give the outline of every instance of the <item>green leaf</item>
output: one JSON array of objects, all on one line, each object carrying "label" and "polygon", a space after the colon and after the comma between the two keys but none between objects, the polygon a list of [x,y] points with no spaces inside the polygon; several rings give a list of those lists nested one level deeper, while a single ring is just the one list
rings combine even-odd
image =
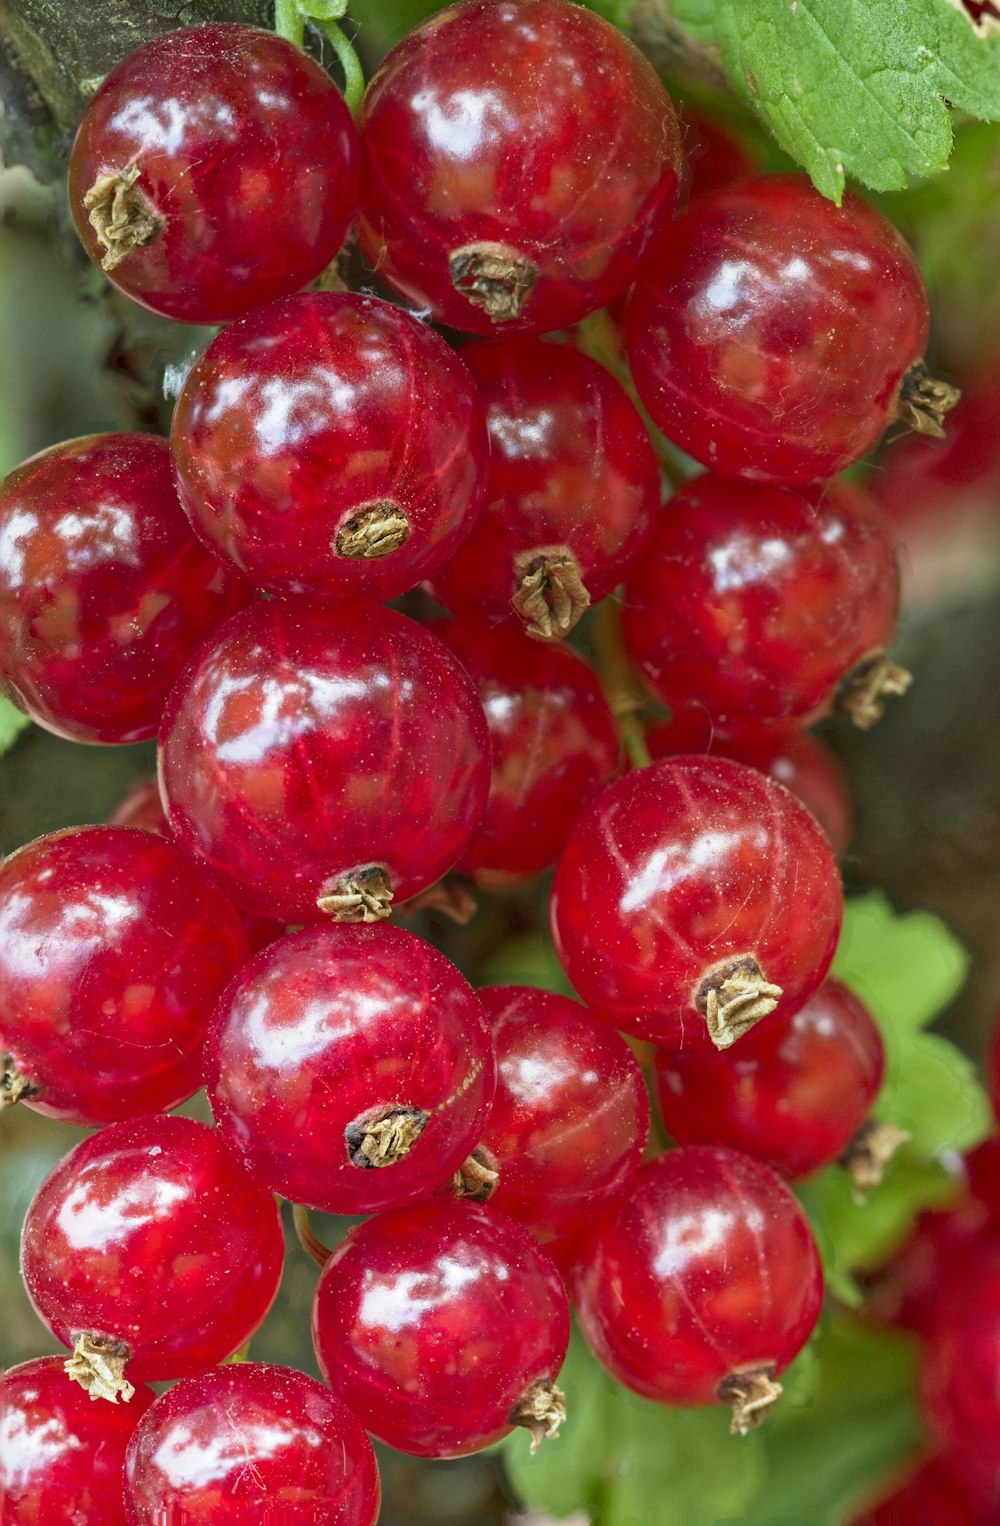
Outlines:
[{"label": "green leaf", "polygon": [[694,1410],[668,1408],[640,1399],[618,1386],[594,1359],[576,1333],[559,1383],[566,1390],[569,1415],[560,1437],[530,1457],[526,1436],[515,1433],[504,1445],[506,1465],[517,1493],[531,1506],[561,1519],[583,1510],[603,1526],[710,1526],[722,1521],[827,1522],[837,1520],[893,1461],[915,1444],[918,1432],[912,1397],[912,1355],[909,1343],[838,1315],[781,1378],[786,1391],[760,1431],[742,1439],[730,1436],[723,1406]]},{"label": "green leaf", "polygon": [[850,986],[870,1008],[884,1030],[910,1030],[925,1026],[953,999],[967,976],[969,964],[968,953],[940,920],[929,913],[918,912],[896,915],[883,895],[876,893],[847,901],[844,926],[831,972]]},{"label": "green leaf", "polygon": [[4,697],[0,696],[0,757],[9,750],[22,732],[30,725],[30,718]]},{"label": "green leaf", "polygon": [[946,102],[986,121],[1000,120],[1000,28],[990,19],[975,27],[959,0],[742,0],[671,0],[669,10],[702,45],[717,46],[731,87],[766,121],[783,149],[805,167],[821,192],[839,202],[847,174],[876,190],[891,190],[946,168],[952,141],[951,117]]}]

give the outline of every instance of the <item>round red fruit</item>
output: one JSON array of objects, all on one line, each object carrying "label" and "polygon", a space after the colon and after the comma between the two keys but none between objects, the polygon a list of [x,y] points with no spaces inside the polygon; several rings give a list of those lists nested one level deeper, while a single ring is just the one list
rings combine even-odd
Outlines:
[{"label": "round red fruit", "polygon": [[85,250],[126,296],[166,317],[194,323],[222,323],[297,289],[320,274],[340,248],[356,210],[360,159],[357,133],[345,102],[323,69],[298,48],[269,31],[233,22],[169,30],[135,50],[104,78],[88,104],[71,151],[69,205]]},{"label": "round red fruit", "polygon": [[431,579],[437,597],[457,614],[473,613],[493,624],[520,619],[532,637],[555,640],[569,633],[589,604],[611,593],[648,538],[660,500],[659,474],[647,431],[624,389],[604,367],[568,346],[524,339],[466,346],[461,352],[484,402],[491,449],[485,512],[460,550]]},{"label": "round red fruit", "polygon": [[160,1116],[111,1125],[82,1141],[55,1166],[30,1204],[22,1230],[21,1269],[26,1289],[43,1324],[75,1354],[66,1369],[96,1398],[128,1398],[132,1379],[167,1380],[205,1372],[241,1347],[263,1322],[277,1290],[284,1258],[281,1220],[273,1194],[244,1171],[217,1131],[186,1117]]},{"label": "round red fruit", "polygon": [[776,1007],[785,1016],[798,1010],[819,986],[833,957],[843,914],[842,887],[830,846],[812,816],[783,788],[748,766],[715,757],[680,757],[642,768],[608,786],[574,827],[557,867],[550,912],[557,951],[570,980],[590,1006],[610,1009],[615,1025],[646,1039],[673,1046],[682,1041],[687,1024],[706,1022],[714,1044],[725,1049]]},{"label": "round red fruit", "polygon": [[173,844],[149,832],[112,826],[73,828],[35,840],[11,855],[0,868],[0,1048],[4,1062],[2,1094],[49,1116],[85,1126],[97,1126],[176,1107],[200,1087],[202,1049],[215,1003],[250,952],[239,917],[204,870]]},{"label": "round red fruit", "polygon": [[175,408],[171,439],[182,503],[198,535],[254,583],[276,593],[353,594],[380,601],[405,593],[453,553],[471,527],[482,501],[489,449],[480,400],[464,366],[434,332],[386,302],[354,294],[308,293],[272,305],[225,329],[208,347],[188,376]]},{"label": "round red fruit", "polygon": [[73,741],[95,743],[131,743],[154,737],[169,690],[186,662],[209,631],[248,600],[247,588],[192,537],[176,495],[168,445],[150,434],[107,434],[83,437],[45,450],[17,467],[0,486],[0,684],[39,725]]},{"label": "round red fruit", "polygon": [[680,162],[678,125],[670,99],[651,65],[618,29],[581,7],[559,0],[466,0],[425,21],[391,52],[371,81],[360,117],[365,164],[359,235],[373,268],[409,300],[457,329],[488,335],[496,328],[536,333],[570,325],[624,293],[657,221],[670,215],[676,199]]},{"label": "round red fruit", "polygon": [[332,915],[339,920],[368,920],[386,916],[391,899],[404,900],[437,881],[459,858],[481,818],[489,787],[488,733],[472,681],[443,643],[414,622],[388,609],[350,604],[322,605],[274,601],[252,607],[229,620],[189,666],[171,697],[160,736],[160,781],[171,829],[183,845],[209,862],[238,905],[262,916],[296,922]]},{"label": "round red fruit", "polygon": [[698,199],[680,220],[663,226],[639,273],[626,313],[626,348],[636,386],[654,421],[672,441],[715,472],[780,482],[805,482],[830,476],[866,454],[892,420],[922,413],[921,365],[928,334],[928,299],[913,253],[889,221],[849,191],[839,208],[800,176],[776,175],[752,178]]},{"label": "round red fruit", "polygon": [[430,1204],[381,1215],[353,1228],[323,1268],[313,1312],[313,1337],[322,1373],[372,1435],[399,1450],[417,1456],[454,1457],[477,1451],[503,1437],[517,1424],[528,1426],[535,1438],[555,1434],[565,1413],[564,1397],[554,1383],[567,1351],[570,1323],[566,1293],[555,1266],[521,1227],[493,1210],[470,1203]]},{"label": "round red fruit", "polygon": [[578,1311],[583,1331],[598,1357],[620,1383],[638,1393],[666,1404],[696,1406],[726,1401],[733,1407],[733,1429],[741,1433],[758,1423],[782,1390],[775,1380],[808,1340],[821,1308],[823,1284],[818,1253],[805,1216],[789,1190],[767,1166],[731,1150],[687,1145],[644,1167],[633,1177],[619,1211],[598,1228],[577,1271]]},{"label": "round red fruit", "polygon": [[189,1526],[249,1526],[276,1517],[313,1526],[376,1526],[380,1497],[379,1477],[371,1443],[347,1406],[313,1377],[288,1368],[269,1364],[243,1363],[217,1368],[203,1376],[184,1379],[157,1400],[132,1437],[125,1464],[125,1498],[128,1526],[161,1526],[169,1520]]}]

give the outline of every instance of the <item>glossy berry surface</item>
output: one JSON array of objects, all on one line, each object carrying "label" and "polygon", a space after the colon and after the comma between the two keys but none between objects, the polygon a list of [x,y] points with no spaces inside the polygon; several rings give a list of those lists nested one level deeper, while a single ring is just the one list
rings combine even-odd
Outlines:
[{"label": "glossy berry surface", "polygon": [[598,1357],[622,1384],[643,1396],[676,1405],[704,1405],[729,1398],[726,1380],[761,1369],[773,1380],[802,1348],[818,1318],[823,1291],[819,1257],[808,1223],[792,1194],[767,1166],[729,1149],[689,1146],[670,1151],[635,1174],[617,1215],[605,1222],[594,1237],[578,1277],[578,1311],[583,1331]]},{"label": "glossy berry surface", "polygon": [[335,257],[353,218],[358,194],[359,144],[349,109],[330,79],[302,50],[272,33],[242,24],[217,23],[165,32],[131,53],[102,81],[84,113],[70,161],[69,201],[77,231],[89,255],[125,295],[164,316],[193,323],[222,323],[308,283]]},{"label": "glossy berry surface", "polygon": [[0,486],[0,675],[14,699],[41,726],[71,740],[95,743],[130,743],[154,737],[169,690],[189,657],[212,628],[247,601],[247,588],[192,537],[178,501],[167,443],[149,434],[90,435],[47,449],[17,467]]},{"label": "glossy berry surface", "polygon": [[463,871],[479,876],[523,876],[538,873],[554,862],[576,817],[619,769],[619,744],[614,722],[594,670],[571,648],[551,644],[543,646],[509,627],[493,628],[470,619],[434,627],[474,679],[489,729],[492,765],[490,789],[485,812],[459,864]]},{"label": "glossy berry surface", "polygon": [[720,726],[814,720],[832,705],[838,683],[863,662],[881,655],[892,636],[899,604],[899,584],[893,535],[873,499],[859,487],[839,481],[801,490],[706,475],[697,478],[673,498],[659,520],[647,551],[626,582],[624,627],[627,646],[656,694],[673,709],[695,703]]},{"label": "glossy berry surface", "polygon": [[347,1406],[313,1377],[285,1367],[259,1363],[239,1363],[183,1380],[159,1398],[134,1435],[126,1459],[125,1496],[128,1526],[160,1526],[170,1520],[194,1526],[254,1526],[274,1518],[320,1526],[375,1526],[381,1490],[372,1445]]},{"label": "glossy berry surface", "polygon": [[388,925],[307,928],[272,945],[229,986],[217,1010],[206,1050],[206,1082],[217,1123],[232,1147],[256,1177],[287,1199],[333,1213],[368,1213],[417,1201],[450,1178],[479,1142],[494,1090],[493,1043],[476,994],[445,956],[409,932]]},{"label": "glossy berry surface", "polygon": [[686,753],[710,753],[750,765],[784,786],[808,809],[822,828],[838,858],[842,856],[852,838],[853,814],[847,780],[837,758],[822,742],[795,727],[770,727],[731,735],[720,731],[705,710],[697,706],[686,706],[646,732],[646,744],[653,760]]},{"label": "glossy berry surface", "polygon": [[0,1377],[0,1519],[8,1526],[125,1526],[122,1473],[126,1449],[132,1433],[156,1395],[144,1385],[138,1385],[128,1405],[96,1406],[86,1392],[65,1373],[62,1357],[45,1357],[13,1367]]},{"label": "glossy berry surface", "polygon": [[110,1125],[72,1149],[45,1179],[29,1207],[22,1232],[21,1269],[31,1301],[47,1328],[69,1348],[84,1334],[119,1346],[130,1379],[165,1380],[202,1373],[237,1350],[262,1323],[276,1292],[282,1269],[283,1240],[279,1213],[271,1192],[244,1171],[217,1131],[186,1117],[159,1116]]},{"label": "glossy berry surface", "polygon": [[[558,638],[571,628],[586,606],[610,593],[647,539],[660,502],[659,473],[646,429],[625,391],[606,368],[568,346],[523,339],[465,346],[461,352],[484,402],[491,449],[485,511],[458,553],[431,578],[436,596],[458,615],[472,609],[492,624],[521,619],[533,635]],[[561,613],[560,598],[566,601],[568,613]]]},{"label": "glossy berry surface", "polygon": [[560,0],[465,0],[419,26],[390,53],[370,83],[360,118],[365,159],[359,232],[368,260],[404,297],[457,329],[484,335],[500,329],[537,333],[571,324],[625,292],[657,219],[669,216],[675,203],[680,159],[677,121],[670,99],[650,64],[622,34],[594,14]]},{"label": "glossy berry surface", "polygon": [[490,1208],[466,1203],[429,1204],[382,1215],[353,1228],[323,1268],[313,1309],[313,1337],[322,1373],[372,1435],[412,1455],[447,1457],[473,1452],[503,1437],[517,1422],[514,1412],[531,1389],[554,1383],[565,1356],[569,1337],[569,1307],[555,1266],[521,1227]]},{"label": "glossy berry surface", "polygon": [[785,1177],[798,1178],[838,1158],[868,1118],[883,1080],[885,1057],[881,1035],[866,1007],[845,985],[831,978],[790,1018],[777,1013],[746,1034],[733,1054],[721,1054],[694,1029],[694,1040],[678,1050],[661,1050],[656,1061],[657,1093],[665,1127],[678,1143],[725,1145],[763,1160]]},{"label": "glossy berry surface", "polygon": [[573,985],[588,1004],[611,1009],[616,1024],[655,1042],[677,1043],[688,1024],[706,1020],[718,1046],[727,1047],[753,1018],[757,996],[771,994],[763,1012],[794,1013],[820,985],[832,957],[842,920],[843,894],[831,848],[813,818],[786,790],[752,768],[722,758],[689,756],[653,764],[609,785],[576,824],[559,862],[552,894],[552,925],[557,952]]},{"label": "glossy berry surface", "polygon": [[760,176],[698,199],[679,221],[664,227],[644,263],[626,310],[626,348],[636,387],[655,422],[674,443],[715,472],[781,482],[808,481],[832,475],[860,457],[873,446],[895,414],[902,377],[923,356],[929,327],[927,296],[912,252],[890,223],[858,197],[847,192],[839,209],[802,176]]},{"label": "glossy berry surface", "polygon": [[222,331],[195,364],[176,403],[171,438],[182,502],[198,535],[251,581],[274,592],[351,593],[382,601],[409,590],[454,551],[473,523],[483,494],[489,448],[480,403],[466,369],[437,335],[409,315],[379,300],[352,294],[309,293],[270,305]]},{"label": "glossy berry surface", "polygon": [[201,1086],[201,1052],[216,1000],[250,953],[240,919],[204,870],[174,845],[148,832],[110,826],[71,828],[35,840],[7,858],[0,867],[0,1051],[29,1088],[22,1100],[37,1111],[77,1124],[94,1126],[173,1108]]},{"label": "glossy berry surface", "polygon": [[625,1040],[586,1008],[550,991],[514,986],[481,989],[479,995],[491,1027],[497,1056],[497,1091],[482,1142],[498,1160],[499,1182],[489,1204],[516,1219],[544,1243],[589,1228],[595,1216],[617,1200],[640,1163],[648,1132],[649,1106],[642,1074]]},{"label": "glossy berry surface", "polygon": [[924,1411],[932,1431],[955,1470],[981,1505],[995,1504],[1000,1483],[1000,1243],[994,1237],[948,1268],[938,1289],[936,1303],[922,1361],[921,1384]]},{"label": "glossy berry surface", "polygon": [[175,687],[161,733],[160,780],[171,829],[184,846],[207,859],[240,907],[286,921],[318,920],[317,899],[340,893],[346,877],[379,866],[397,900],[404,900],[439,879],[459,857],[479,822],[488,794],[490,768],[485,720],[472,681],[439,639],[391,610],[275,601],[243,611],[225,624]]}]

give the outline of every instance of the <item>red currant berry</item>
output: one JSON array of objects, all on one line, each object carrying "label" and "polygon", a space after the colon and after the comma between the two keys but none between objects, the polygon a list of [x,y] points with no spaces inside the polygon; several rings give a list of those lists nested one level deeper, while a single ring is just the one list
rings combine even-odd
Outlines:
[{"label": "red currant berry", "polygon": [[556,948],[568,976],[587,1003],[612,1010],[615,1024],[654,1042],[677,1045],[687,1024],[705,1019],[712,1042],[724,1049],[777,1006],[784,1016],[799,1009],[822,982],[836,946],[843,910],[842,889],[831,849],[812,817],[786,790],[747,766],[715,757],[683,757],[638,770],[608,786],[574,827],[557,868],[552,899],[552,924]]},{"label": "red currant berry", "polygon": [[683,157],[683,177],[688,202],[753,175],[756,166],[745,143],[725,124],[705,111],[686,103],[678,112],[681,121]]},{"label": "red currant berry", "polygon": [[214,626],[248,599],[247,589],[193,539],[177,499],[167,443],[148,434],[92,435],[54,447],[24,462],[0,485],[0,673],[16,702],[47,730],[79,742],[130,743],[154,737],[169,689],[192,653]]},{"label": "red currant berry", "polygon": [[720,1054],[695,1028],[695,1041],[678,1050],[661,1050],[656,1061],[657,1092],[666,1129],[679,1144],[723,1144],[764,1161],[787,1178],[801,1177],[843,1155],[868,1118],[884,1076],[884,1048],[879,1030],[867,1009],[847,987],[830,978],[791,1018],[777,1014],[748,1034],[733,1055]]},{"label": "red currant berry", "polygon": [[988,1240],[998,1238],[993,1212],[972,1194],[966,1194],[949,1208],[919,1212],[908,1237],[887,1263],[866,1278],[866,1312],[883,1323],[898,1326],[924,1336],[933,1326],[940,1296],[954,1279],[958,1268],[970,1252]]},{"label": "red currant berry", "polygon": [[472,681],[441,641],[413,622],[385,608],[272,602],[250,608],[228,621],[188,668],[172,694],[161,731],[160,776],[170,827],[182,844],[209,862],[239,905],[265,916],[303,922],[330,912],[339,920],[367,920],[387,915],[390,899],[405,900],[441,877],[458,858],[479,822],[489,789],[488,733]]},{"label": "red currant berry", "polygon": [[481,989],[479,996],[492,1029],[497,1061],[497,1091],[482,1142],[497,1160],[500,1179],[490,1204],[508,1213],[543,1242],[580,1233],[600,1211],[617,1201],[641,1160],[648,1130],[649,1108],[643,1076],[625,1040],[583,1006],[548,991],[514,986]]},{"label": "red currant berry", "polygon": [[1000,1484],[1000,1241],[993,1236],[945,1269],[938,1293],[922,1361],[921,1386],[924,1409],[931,1429],[944,1450],[948,1462],[981,1506],[996,1506]]},{"label": "red currant berry", "polygon": [[900,692],[901,672],[883,657],[898,613],[899,587],[893,536],[872,498],[855,485],[835,481],[815,488],[793,489],[704,475],[677,494],[659,520],[647,555],[633,568],[626,583],[624,629],[627,646],[653,689],[673,710],[695,704],[724,730],[752,724],[814,720],[830,709],[841,684],[839,703],[866,727],[881,715],[881,695]]},{"label": "red currant berry", "polygon": [[112,1125],[83,1140],[54,1167],[29,1206],[22,1232],[21,1267],[26,1289],[43,1323],[74,1353],[66,1368],[95,1398],[128,1398],[131,1379],[164,1380],[199,1374],[229,1356],[251,1337],[267,1314],[280,1281],[283,1253],[281,1221],[273,1195],[244,1171],[216,1131],[187,1117],[159,1116]]},{"label": "red currant berry", "polygon": [[436,596],[457,614],[477,613],[491,624],[512,619],[512,607],[534,637],[556,640],[570,631],[588,606],[611,592],[648,537],[660,501],[659,472],[645,427],[623,388],[605,368],[570,347],[528,339],[465,346],[461,353],[483,397],[492,452],[486,494],[487,509],[462,547],[431,579]]},{"label": "red currant berry", "polygon": [[276,592],[352,593],[381,601],[410,589],[458,547],[479,509],[486,479],[488,444],[480,401],[464,367],[439,337],[406,313],[369,297],[312,292],[274,304],[227,328],[211,343],[188,376],[175,410],[171,436],[181,499],[198,535],[255,583]]},{"label": "red currant berry", "polygon": [[105,78],[86,108],[71,154],[69,188],[70,209],[85,250],[124,294],[165,317],[198,323],[223,323],[273,298],[289,294],[317,276],[336,255],[354,215],[358,195],[359,153],[357,134],[344,101],[325,72],[302,51],[271,32],[240,24],[215,23],[165,32],[133,52]]},{"label": "red currant berry", "polygon": [[879,461],[880,470],[872,478],[871,487],[894,526],[911,533],[937,520],[950,537],[954,536],[954,520],[959,517],[985,515],[995,520],[995,507],[1000,484],[1000,412],[996,406],[1000,383],[1000,360],[995,359],[970,378],[963,377],[962,399],[949,419],[945,440],[910,435],[892,446]]},{"label": "red currant berry", "polygon": [[100,1125],[175,1107],[201,1086],[201,1051],[216,1000],[250,953],[238,916],[204,870],[173,844],[147,832],[108,826],[71,828],[30,842],[0,865],[0,1047],[5,1059],[0,1092],[6,1101],[22,1099],[36,1111],[84,1126]]},{"label": "red currant berry", "polygon": [[138,1385],[129,1404],[109,1411],[105,1406],[95,1407],[83,1389],[66,1375],[62,1358],[46,1357],[15,1366],[0,1377],[0,1512],[4,1526],[126,1526],[122,1489],[122,1471],[129,1438],[156,1395],[146,1385]]},{"label": "red currant berry", "polygon": [[158,1399],[133,1436],[125,1463],[125,1495],[129,1526],[159,1526],[175,1521],[186,1526],[240,1526],[267,1521],[308,1522],[312,1526],[376,1526],[380,1497],[379,1477],[372,1445],[348,1407],[317,1380],[301,1372],[270,1364],[240,1363],[182,1380]]},{"label": "red currant berry", "polygon": [[253,1174],[287,1199],[333,1213],[370,1213],[420,1200],[453,1175],[479,1142],[494,1091],[495,1067],[490,1033],[475,993],[443,954],[410,933],[390,926],[308,928],[279,941],[257,958],[229,988],[219,1005],[206,1049],[206,1081],[215,1117],[225,1137]]},{"label": "red currant berry", "polygon": [[567,646],[542,646],[510,628],[493,628],[469,618],[460,623],[442,623],[434,628],[475,680],[489,729],[492,755],[491,785],[485,813],[458,867],[489,882],[539,873],[553,863],[579,813],[618,771],[619,745],[615,726],[596,675],[584,660]]},{"label": "red currant berry", "polygon": [[488,335],[499,325],[531,334],[568,326],[624,293],[658,218],[669,216],[675,203],[680,163],[678,123],[670,100],[652,66],[614,26],[567,0],[465,0],[419,26],[390,53],[370,83],[360,120],[365,158],[360,225],[361,242],[374,268],[405,297],[457,329]]},{"label": "red currant berry", "polygon": [[947,409],[920,364],[928,333],[928,301],[916,261],[902,237],[876,210],[848,191],[839,209],[801,177],[782,175],[751,179],[698,199],[680,221],[664,226],[641,269],[626,311],[626,347],[636,386],[654,421],[676,444],[714,471],[782,482],[808,481],[829,476],[863,456],[893,419],[924,420],[921,380],[930,388],[927,423]]},{"label": "red currant berry", "polygon": [[802,1348],[816,1323],[824,1293],[819,1257],[808,1223],[793,1195],[767,1166],[728,1149],[686,1146],[643,1167],[632,1179],[620,1210],[597,1229],[578,1275],[579,1317],[589,1344],[616,1379],[637,1393],[667,1404],[699,1406],[723,1400],[733,1406],[733,1430],[742,1433],[759,1422],[781,1391],[775,1379]]},{"label": "red currant berry", "polygon": [[526,1425],[536,1438],[555,1434],[565,1414],[565,1400],[554,1382],[567,1352],[570,1324],[567,1297],[555,1266],[521,1227],[492,1209],[465,1202],[428,1204],[381,1215],[352,1229],[327,1262],[317,1287],[313,1315],[313,1338],[322,1373],[373,1436],[411,1455],[442,1457],[466,1455],[497,1441],[516,1424]]},{"label": "red currant berry", "polygon": [[970,1497],[964,1484],[955,1475],[944,1458],[937,1456],[922,1463],[875,1504],[852,1519],[851,1526],[997,1526],[1000,1521],[1000,1509],[982,1511]]},{"label": "red currant berry", "polygon": [[853,832],[852,806],[846,779],[837,758],[819,740],[793,727],[770,727],[733,735],[718,731],[708,713],[696,706],[687,706],[673,714],[669,721],[652,726],[646,734],[647,749],[654,760],[680,754],[708,752],[747,764],[785,786],[815,817],[839,859],[847,849]]}]

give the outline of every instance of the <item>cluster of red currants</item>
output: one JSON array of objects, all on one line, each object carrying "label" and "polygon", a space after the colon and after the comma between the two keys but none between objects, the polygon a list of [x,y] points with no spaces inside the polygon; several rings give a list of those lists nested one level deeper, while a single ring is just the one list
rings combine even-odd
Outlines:
[{"label": "cluster of red currants", "polygon": [[[861,457],[893,419],[936,430],[950,396],[922,367],[928,303],[909,249],[880,215],[852,196],[838,210],[796,176],[750,177],[695,197],[676,220],[681,142],[672,103],[652,67],[617,30],[566,0],[465,0],[416,29],[381,65],[355,123],[329,78],[288,40],[233,23],[168,33],[122,62],[93,96],[72,153],[69,202],[85,247],[127,296],[183,322],[225,323],[182,383],[170,440],[107,434],[55,446],[13,471],[0,496],[0,666],[10,693],[40,725],[84,743],[160,740],[159,796],[143,790],[113,825],[67,829],[22,847],[0,869],[0,1023],[4,1099],[99,1131],[72,1150],[41,1186],[24,1222],[22,1272],[36,1311],[73,1356],[28,1363],[4,1379],[5,1482],[16,1521],[72,1496],[78,1522],[238,1521],[263,1498],[348,1526],[375,1520],[379,1486],[367,1432],[410,1454],[454,1458],[526,1425],[536,1441],[559,1430],[571,1290],[586,1337],[612,1373],[633,1390],[671,1404],[731,1403],[738,1432],[759,1421],[818,1318],[823,1284],[812,1231],[785,1182],[847,1154],[870,1180],[887,1135],[868,1119],[884,1068],[880,1035],[858,1000],[826,975],[841,924],[842,894],[834,853],[848,833],[842,782],[802,727],[841,703],[866,725],[907,678],[884,658],[899,599],[890,533],[860,487],[821,480]],[[488,890],[538,874],[557,860],[551,927],[565,971],[587,1006],[522,986],[474,991],[441,952],[385,919],[458,867]],[[285,1369],[228,1361],[264,1321],[282,1271],[278,1194],[305,1210],[368,1215],[322,1263],[312,1328],[326,1387]],[[619,778],[619,736],[597,674],[561,637],[624,581],[626,651],[673,714],[643,745],[630,715],[635,768]],[[708,470],[661,507],[660,463],[627,381],[585,354],[578,324],[610,305],[609,326],[654,423]],[[654,1043],[662,1117],[678,1148],[647,1150],[648,1106],[641,1067],[621,1032]],[[366,260],[397,300],[344,290],[333,261],[353,224]],[[384,606],[423,582],[449,615],[417,620]],[[205,1084],[217,1127],[164,1115]],[[146,1381],[179,1380],[155,1403]]]}]

